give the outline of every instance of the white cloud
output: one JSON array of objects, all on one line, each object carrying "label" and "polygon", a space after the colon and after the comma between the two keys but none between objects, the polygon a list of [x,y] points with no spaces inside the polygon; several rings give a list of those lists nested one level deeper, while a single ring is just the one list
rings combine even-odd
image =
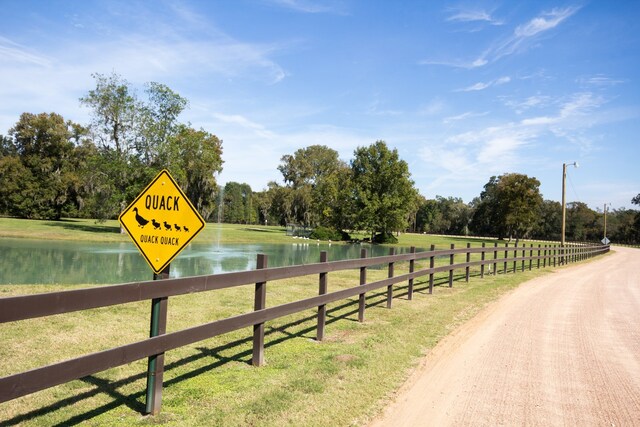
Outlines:
[{"label": "white cloud", "polygon": [[[475,128],[424,144],[419,152],[423,170],[428,170],[435,181],[427,189],[432,189],[439,185],[459,182],[468,187],[472,185],[481,185],[486,181],[486,177],[508,171],[520,170],[536,162],[544,166],[544,151],[540,152],[542,157],[537,160],[531,156],[534,147],[543,146],[553,150],[554,145],[550,141],[564,141],[562,145],[576,147],[582,155],[587,155],[595,150],[594,138],[598,138],[591,129],[594,123],[602,123],[608,120],[621,120],[619,116],[600,111],[606,100],[592,93],[586,92],[575,94],[562,100],[553,101],[546,97],[527,99],[524,103],[535,104],[544,102],[550,105],[555,105],[555,113],[525,118],[519,121],[511,121],[482,128]],[[472,116],[470,111],[457,116],[449,117],[446,121],[462,120]]]},{"label": "white cloud", "polygon": [[460,68],[477,68],[485,66],[507,56],[527,50],[538,36],[555,28],[574,14],[581,8],[577,6],[570,6],[565,8],[555,8],[548,12],[543,12],[526,23],[518,26],[514,29],[513,33],[501,39],[494,41],[484,52],[474,59],[470,61],[460,60],[441,60],[437,61],[429,60],[424,60],[419,63],[422,65],[442,65]]},{"label": "white cloud", "polygon": [[514,31],[514,35],[519,38],[532,37],[540,33],[554,28],[576,12],[580,8],[576,7],[567,7],[562,9],[556,8],[552,9],[550,12],[546,12],[537,17],[534,18],[526,24],[518,26]]},{"label": "white cloud", "polygon": [[50,68],[52,64],[52,59],[44,55],[33,52],[29,48],[20,45],[7,38],[0,36],[0,64],[10,64],[15,63],[31,65],[46,68]]},{"label": "white cloud", "polygon": [[455,22],[478,22],[476,21],[486,22],[492,25],[503,25],[502,21],[492,17],[491,14],[483,10],[467,9],[456,9],[455,13],[447,18],[446,21]]},{"label": "white cloud", "polygon": [[589,86],[604,87],[615,86],[619,84],[626,83],[626,81],[621,79],[617,79],[609,77],[600,74],[593,76],[583,76],[576,79],[577,82],[583,86]]},{"label": "white cloud", "polygon": [[267,139],[272,140],[276,138],[276,134],[268,129],[262,125],[252,121],[241,115],[230,115],[219,113],[212,113],[213,117],[221,122],[228,124],[236,125],[242,128],[251,130],[258,137]]},{"label": "white cloud", "polygon": [[490,87],[504,84],[510,82],[512,78],[505,76],[488,82],[479,82],[467,87],[461,89],[457,89],[456,92],[461,92],[480,91],[486,89]]},{"label": "white cloud", "polygon": [[464,120],[475,117],[480,117],[485,116],[490,113],[488,112],[477,113],[475,112],[467,112],[454,116],[445,117],[443,120],[443,124],[448,124],[452,122],[455,122]]},{"label": "white cloud", "polygon": [[513,108],[516,114],[520,115],[530,109],[535,108],[539,108],[544,107],[548,105],[551,99],[549,96],[535,95],[526,98],[521,101],[517,101],[509,99],[504,99],[504,104],[508,107]]},{"label": "white cloud", "polygon": [[268,0],[269,2],[278,6],[290,9],[298,12],[315,14],[316,13],[326,13],[339,14],[341,15],[346,13],[344,4],[340,1],[333,0],[335,1],[302,0]]}]

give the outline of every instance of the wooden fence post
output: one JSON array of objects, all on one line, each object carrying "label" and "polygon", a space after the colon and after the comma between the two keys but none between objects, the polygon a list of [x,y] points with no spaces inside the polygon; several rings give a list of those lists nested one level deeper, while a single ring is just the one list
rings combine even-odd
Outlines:
[{"label": "wooden fence post", "polygon": [[533,255],[533,250],[534,246],[532,243],[530,247],[529,260],[529,271],[533,270],[532,269]]},{"label": "wooden fence post", "polygon": [[[412,277],[408,282],[408,300],[412,300],[413,292],[414,280]],[[415,268],[415,260],[412,258],[409,262],[409,273],[413,273]],[[415,254],[416,250],[415,246],[413,246],[409,249],[411,254]]]},{"label": "wooden fence post", "polygon": [[[449,287],[451,288],[453,285],[453,269],[450,269],[449,272]],[[450,265],[453,265],[455,256],[452,252],[450,255]],[[455,250],[455,244],[451,244],[451,246],[450,247],[452,251]]]},{"label": "wooden fence post", "polygon": [[[160,353],[149,357],[148,362],[145,413],[155,415],[159,414],[161,408],[164,365],[164,353]],[[166,334],[168,303],[168,297],[166,297],[152,299],[150,325],[150,337]],[[153,280],[164,280],[169,278],[170,272],[170,264],[168,264],[161,273],[153,275]]]},{"label": "wooden fence post", "polygon": [[[433,253],[435,250],[435,245],[431,244],[430,250],[432,254],[430,258],[430,269],[434,269],[435,265],[435,255],[434,257]],[[432,271],[429,276],[429,294],[433,293],[434,278],[434,274]]]},{"label": "wooden fence post", "polygon": [[505,243],[505,247],[504,262],[503,260],[504,266],[504,274],[507,274],[508,266],[508,261],[507,263],[508,257],[508,251],[509,243]]},{"label": "wooden fence post", "polygon": [[[322,341],[324,337],[324,333],[326,318],[326,305],[325,304],[318,306],[318,314],[317,337],[317,341]],[[328,289],[327,277],[328,273],[327,272],[323,272],[319,274],[319,295],[323,295],[327,293]],[[328,259],[326,251],[320,251],[320,263],[326,263]]]},{"label": "wooden fence post", "polygon": [[[393,292],[393,285],[389,285],[387,288],[387,307],[389,310],[392,306]],[[390,262],[388,266],[388,277],[391,278],[394,276],[394,262]],[[395,255],[395,248],[391,248],[389,254],[391,256]]]},{"label": "wooden fence post", "polygon": [[547,245],[545,244],[543,251],[543,268],[546,268],[547,264]]},{"label": "wooden fence post", "polygon": [[[253,326],[253,349],[252,362],[253,366],[262,366],[264,363],[264,323],[260,323]],[[259,282],[255,284],[254,310],[260,310],[266,308],[266,282]],[[263,269],[267,267],[268,259],[266,254],[257,254],[257,269]]]},{"label": "wooden fence post", "polygon": [[493,266],[493,274],[496,275],[498,274],[497,267],[497,262],[498,252],[497,250],[498,246],[498,242],[494,242],[494,248],[493,257],[494,261]]},{"label": "wooden fence post", "polygon": [[521,266],[521,271],[524,272],[525,270],[525,266],[526,248],[526,243],[523,243],[522,257]]},{"label": "wooden fence post", "polygon": [[[359,295],[359,301],[358,318],[360,323],[364,322],[365,309],[366,303],[366,297],[364,292]],[[360,268],[360,280],[359,284],[362,285],[366,284],[367,268],[368,267],[364,266]],[[361,248],[361,258],[363,259],[367,258],[367,249]]]},{"label": "wooden fence post", "polygon": [[513,255],[514,253],[513,260],[513,268],[515,274],[517,271],[517,261],[518,249],[517,251],[518,246],[517,241],[514,246],[514,248]]},{"label": "wooden fence post", "polygon": [[[471,246],[471,243],[467,243],[467,248],[468,250],[466,254],[466,263],[469,263],[471,254],[469,250]],[[469,282],[470,276],[470,267],[468,266],[467,265],[465,273],[467,275],[465,276],[466,282]]]},{"label": "wooden fence post", "polygon": [[483,242],[482,245],[483,251],[482,249],[481,256],[481,261],[484,263],[482,263],[480,268],[481,270],[481,278],[484,278],[485,266],[484,262],[486,257],[485,254],[486,242]]}]

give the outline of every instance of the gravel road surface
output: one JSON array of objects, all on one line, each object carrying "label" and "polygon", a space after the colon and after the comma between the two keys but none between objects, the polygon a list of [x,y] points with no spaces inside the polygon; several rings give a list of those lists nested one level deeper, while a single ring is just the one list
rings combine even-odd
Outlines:
[{"label": "gravel road surface", "polygon": [[436,346],[398,393],[394,401],[370,427],[396,426],[518,426],[523,425],[556,426],[640,426],[640,249],[614,247],[611,254],[594,261],[558,269],[552,273],[526,283],[491,305]]}]

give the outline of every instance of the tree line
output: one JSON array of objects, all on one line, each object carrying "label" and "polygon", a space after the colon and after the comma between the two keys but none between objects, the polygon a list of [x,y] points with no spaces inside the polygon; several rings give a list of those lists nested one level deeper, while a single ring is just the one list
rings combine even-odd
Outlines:
[{"label": "tree line", "polygon": [[116,74],[107,75],[95,74],[96,87],[79,100],[81,104],[90,109],[91,123],[83,125],[67,120],[57,113],[23,113],[5,137],[0,134],[0,214],[33,219],[59,219],[63,217],[83,217],[101,220],[116,217],[163,168],[169,169],[195,207],[206,217],[214,210],[217,185],[214,174],[222,169],[222,142],[213,134],[178,121],[178,117],[189,102],[165,85],[153,82],[146,84],[143,97],[139,96],[128,82]]},{"label": "tree line", "polygon": [[[140,192],[161,169],[168,169],[205,220],[232,223],[281,225],[294,224],[315,228],[315,237],[334,240],[347,239],[353,230],[366,231],[368,240],[379,242],[393,241],[395,232],[407,231],[423,233],[560,240],[562,204],[542,198],[536,178],[514,172],[490,177],[481,194],[468,204],[454,197],[427,199],[416,189],[406,162],[382,140],[356,149],[349,163],[340,159],[337,151],[323,145],[312,145],[283,156],[278,167],[283,183],[269,182],[263,191],[253,191],[247,183],[228,182],[223,186],[217,185],[216,176],[222,169],[222,141],[213,134],[177,120],[189,102],[165,85],[153,82],[146,84],[141,97],[119,74],[94,74],[96,86],[78,101],[90,110],[90,122],[84,125],[72,122],[55,113],[23,113],[6,136],[0,135],[0,214],[32,219],[59,219],[63,217],[81,217],[102,220],[116,217]],[[567,204],[566,237],[568,241],[597,241],[603,238],[603,213],[591,209],[581,201]],[[637,211],[623,208],[607,212],[607,235],[614,242],[631,244],[640,242],[640,215]],[[640,205],[640,193],[631,202]]]}]

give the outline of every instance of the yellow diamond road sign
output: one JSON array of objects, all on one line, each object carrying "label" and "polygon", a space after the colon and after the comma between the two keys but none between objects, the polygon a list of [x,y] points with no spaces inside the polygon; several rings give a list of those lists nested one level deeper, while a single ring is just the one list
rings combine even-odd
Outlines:
[{"label": "yellow diamond road sign", "polygon": [[155,273],[160,273],[197,234],[204,228],[205,222],[171,176],[168,171],[162,170],[153,180],[121,214],[119,220]]}]

